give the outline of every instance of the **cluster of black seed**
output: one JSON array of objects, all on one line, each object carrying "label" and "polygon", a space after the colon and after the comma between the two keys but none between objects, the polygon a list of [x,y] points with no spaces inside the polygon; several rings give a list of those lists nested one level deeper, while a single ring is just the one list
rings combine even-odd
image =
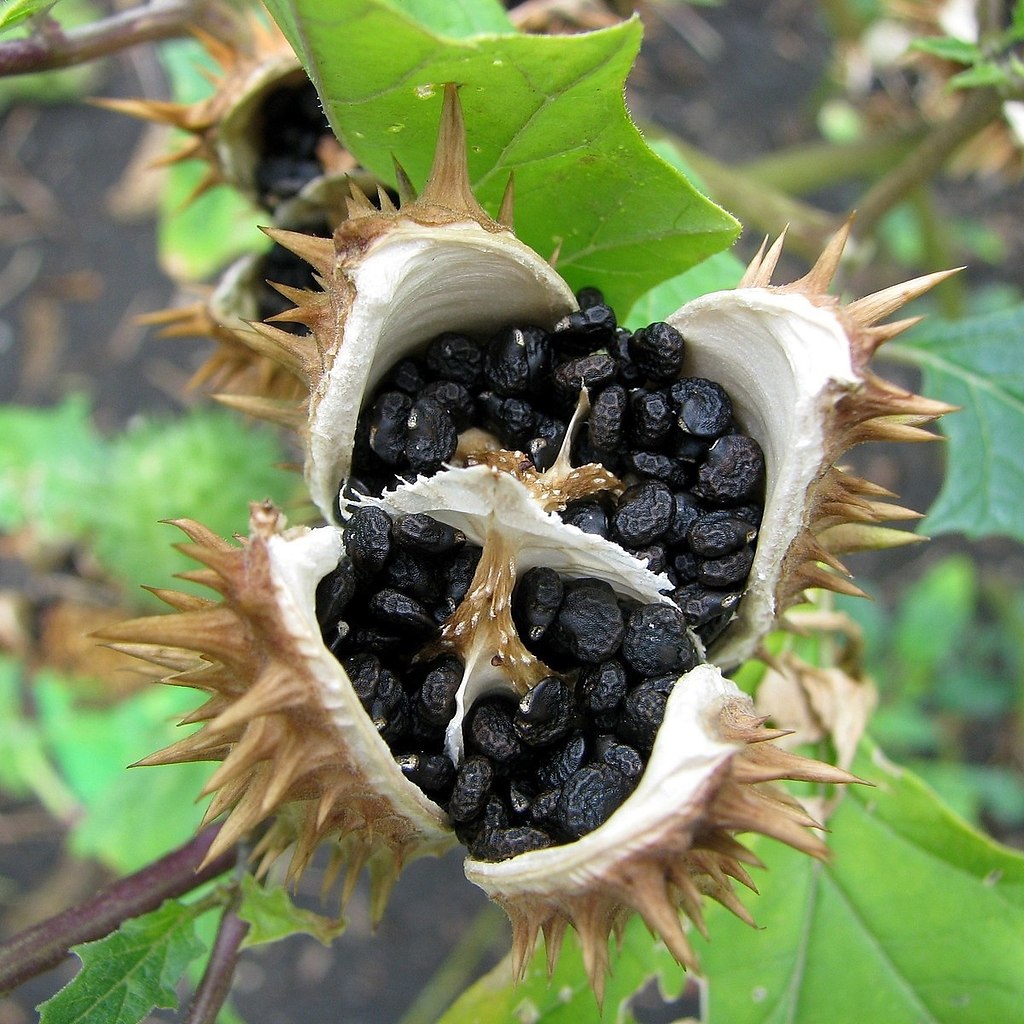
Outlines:
[{"label": "cluster of black seed", "polygon": [[624,494],[595,496],[568,505],[561,517],[579,529],[611,539],[667,577],[692,626],[707,643],[728,623],[750,570],[763,507],[764,459],[758,443],[737,430],[729,395],[714,381],[685,376],[685,340],[670,324],[655,323],[631,333],[617,326],[615,315],[596,288],[580,290],[580,308],[547,331],[533,326],[505,328],[484,341],[449,332],[432,339],[420,354],[399,361],[364,407],[358,423],[350,490],[378,495],[402,477],[434,474],[455,455],[460,432],[478,426],[497,436],[503,446],[525,452],[539,470],[551,467],[583,387],[589,390],[591,406],[587,428],[578,432],[572,453],[574,464],[600,463],[629,484]]},{"label": "cluster of black seed", "polygon": [[503,696],[486,697],[473,705],[464,726],[466,757],[458,767],[447,810],[461,839],[478,859],[495,861],[581,838],[604,823],[636,787],[644,770],[675,681],[697,663],[682,611],[670,603],[645,604],[620,598],[606,581],[593,578],[563,579],[551,568],[539,567],[524,573],[513,594],[513,615],[519,635],[558,674],[542,678],[518,703]]},{"label": "cluster of black seed", "polygon": [[268,93],[261,103],[257,116],[256,135],[259,141],[259,154],[255,174],[259,201],[262,206],[271,210],[284,200],[293,197],[307,184],[324,171],[317,157],[317,147],[323,138],[333,135],[313,84],[306,78],[301,83],[278,86]]},{"label": "cluster of black seed", "polygon": [[324,642],[346,669],[361,703],[406,776],[443,807],[447,804],[455,778],[455,769],[444,750],[445,729],[454,716],[456,694],[464,673],[460,659],[447,655],[420,662],[415,656],[439,636],[440,627],[465,597],[482,552],[459,531],[423,514],[392,517],[378,507],[365,507],[352,514],[344,533],[345,554],[335,569],[321,580],[316,592],[316,613]]}]

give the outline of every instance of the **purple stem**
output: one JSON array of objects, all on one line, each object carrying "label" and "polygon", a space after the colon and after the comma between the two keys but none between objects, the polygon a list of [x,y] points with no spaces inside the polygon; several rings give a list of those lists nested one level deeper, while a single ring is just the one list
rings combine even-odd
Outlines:
[{"label": "purple stem", "polygon": [[236,911],[241,899],[241,891],[236,889],[233,897],[223,912],[212,951],[202,978],[190,1005],[185,1024],[213,1024],[229,993],[242,942],[250,928],[249,923],[238,917]]},{"label": "purple stem", "polygon": [[52,968],[64,959],[73,945],[101,938],[113,931],[126,920],[156,909],[166,899],[184,895],[233,867],[238,860],[238,850],[233,847],[204,866],[200,867],[220,826],[215,825],[207,828],[186,844],[135,873],[106,887],[87,900],[17,935],[0,945],[0,995],[11,991],[31,978]]}]

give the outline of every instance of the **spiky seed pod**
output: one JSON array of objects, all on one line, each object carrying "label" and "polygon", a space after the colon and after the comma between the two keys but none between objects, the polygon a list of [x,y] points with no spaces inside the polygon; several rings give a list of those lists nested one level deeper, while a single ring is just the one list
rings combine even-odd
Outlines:
[{"label": "spiky seed pod", "polygon": [[[208,567],[192,577],[223,594],[221,605],[166,595],[178,615],[128,624],[109,636],[123,648],[178,671],[173,681],[207,690],[212,698],[192,719],[205,727],[154,760],[224,759],[209,788],[219,790],[212,814],[230,810],[225,843],[277,813],[263,848],[270,859],[297,837],[294,869],[300,871],[318,842],[328,840],[382,865],[387,878],[408,858],[451,843],[445,812],[405,776],[356,697],[352,681],[324,645],[313,594],[341,553],[338,493],[350,470],[360,408],[394,363],[446,330],[484,332],[513,323],[551,323],[577,306],[569,290],[545,262],[511,235],[509,203],[495,222],[480,208],[469,189],[462,127],[455,89],[447,87],[435,168],[419,200],[405,192],[400,210],[382,197],[379,210],[357,191],[332,240],[275,231],[274,237],[312,264],[322,291],[286,290],[297,306],[286,317],[311,328],[307,338],[261,324],[252,338],[256,348],[298,378],[309,393],[306,475],[313,496],[330,525],[318,531],[285,533],[271,508],[256,509],[251,540],[239,551],[187,523],[195,556]],[[520,970],[540,931],[554,956],[567,923],[580,931],[594,988],[603,984],[606,936],[637,910],[683,963],[694,962],[677,918],[680,908],[700,926],[698,893],[708,894],[741,913],[727,879],[747,880],[742,864],[750,860],[733,833],[758,830],[817,856],[825,849],[805,832],[815,822],[770,784],[785,777],[828,784],[852,781],[845,772],[780,752],[747,701],[716,667],[745,657],[783,609],[809,586],[845,586],[835,555],[847,549],[895,542],[876,523],[908,514],[884,501],[886,493],[833,467],[850,445],[869,438],[924,439],[920,426],[946,409],[885,384],[866,369],[873,350],[908,324],[875,325],[942,277],[937,274],[844,306],[824,294],[844,246],[841,232],[805,279],[780,289],[769,284],[782,242],[756,257],[740,289],[699,298],[669,319],[687,339],[691,371],[725,387],[737,422],[765,451],[766,500],[751,580],[740,610],[705,663],[667,680],[665,716],[636,789],[581,838],[492,862],[472,860],[467,871],[510,914]],[[476,571],[456,606],[416,656],[455,655],[463,671],[444,749],[457,764],[475,700],[496,694],[530,696],[553,672],[521,638],[508,608],[517,576],[538,565],[613,588],[611,603],[632,599],[657,612],[671,604],[666,578],[613,542],[564,523],[556,513],[575,499],[621,490],[623,482],[600,464],[572,465],[573,436],[590,409],[584,391],[554,464],[542,471],[521,453],[462,443],[451,466],[363,501],[393,515],[427,515],[459,530],[481,549]],[[425,622],[424,607],[405,603],[417,629]],[[205,661],[183,659],[172,646],[199,652]]]}]

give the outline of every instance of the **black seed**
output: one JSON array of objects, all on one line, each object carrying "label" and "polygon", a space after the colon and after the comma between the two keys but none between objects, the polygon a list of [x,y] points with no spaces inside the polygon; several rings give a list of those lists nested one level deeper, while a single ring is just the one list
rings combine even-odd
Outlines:
[{"label": "black seed", "polygon": [[538,782],[546,789],[555,789],[562,786],[567,779],[584,764],[587,758],[587,743],[583,733],[577,730],[565,742],[555,749],[550,758],[539,767],[537,773]]},{"label": "black seed", "polygon": [[755,526],[759,526],[763,516],[763,506],[756,504],[749,504],[729,509],[730,514],[736,518],[744,520]]},{"label": "black seed", "polygon": [[387,586],[407,594],[427,606],[435,605],[441,598],[442,592],[436,566],[431,558],[415,552],[396,548],[384,569],[383,580]]},{"label": "black seed", "polygon": [[534,747],[548,745],[565,736],[570,731],[572,712],[572,697],[569,689],[563,681],[552,675],[541,680],[521,699],[514,721],[515,730],[524,743]]},{"label": "black seed", "polygon": [[571,776],[563,786],[558,805],[557,820],[560,830],[570,839],[578,839],[588,834],[605,822],[624,801],[633,788],[629,780],[620,772],[607,764],[593,764],[585,766]]},{"label": "black seed", "polygon": [[618,734],[645,754],[650,752],[663,719],[667,701],[676,680],[674,675],[656,678],[646,679],[626,695]]},{"label": "black seed", "polygon": [[553,342],[557,346],[568,351],[580,351],[584,345],[590,344],[586,351],[592,351],[607,342],[615,333],[617,324],[614,312],[609,306],[602,302],[596,302],[569,314],[557,322],[554,328]]},{"label": "black seed", "polygon": [[618,383],[627,388],[632,388],[642,386],[647,378],[646,373],[634,362],[630,353],[630,341],[633,334],[619,327],[615,336],[606,346],[606,351],[616,362],[616,375]]},{"label": "black seed", "polygon": [[436,623],[428,610],[422,603],[394,588],[384,588],[370,597],[368,604],[368,612],[379,622],[417,637],[429,636],[436,631]]},{"label": "black seed", "polygon": [[385,384],[392,386],[409,395],[416,396],[422,391],[426,382],[419,362],[411,358],[404,358],[394,365],[387,375]]},{"label": "black seed", "polygon": [[705,558],[718,558],[732,553],[753,540],[757,531],[748,521],[736,518],[730,510],[718,510],[704,514],[695,519],[687,533],[687,540],[691,548],[696,554]]},{"label": "black seed", "polygon": [[554,620],[564,596],[564,586],[561,578],[551,567],[539,566],[524,573],[513,594],[512,611],[517,630],[525,640],[535,643],[543,637]]},{"label": "black seed", "polygon": [[397,391],[385,391],[375,401],[368,420],[368,444],[374,455],[390,466],[396,466],[404,460],[408,428],[408,419],[412,409],[412,399],[407,395]]},{"label": "black seed", "polygon": [[534,429],[534,436],[527,445],[527,450],[536,468],[542,471],[548,469],[554,464],[563,441],[567,427],[564,421],[538,413]]},{"label": "black seed", "polygon": [[335,569],[322,578],[316,589],[315,605],[318,622],[323,626],[334,621],[342,614],[355,593],[356,585],[355,571],[350,559],[343,556]]},{"label": "black seed", "polygon": [[609,659],[617,650],[621,643],[624,631],[623,616],[612,587],[605,581],[592,578],[581,578],[565,583],[565,595],[549,634],[557,647],[566,652],[575,660],[595,664]]},{"label": "black seed", "polygon": [[416,710],[422,718],[432,725],[446,726],[455,715],[457,691],[463,679],[464,667],[459,659],[451,655],[435,660],[427,673],[417,696]]},{"label": "black seed", "polygon": [[518,855],[554,845],[554,840],[546,832],[530,826],[513,826],[504,828],[484,829],[470,847],[470,852],[475,858],[492,862],[505,860]]},{"label": "black seed", "polygon": [[672,563],[672,569],[676,576],[676,585],[686,582],[697,580],[698,558],[691,552],[683,552],[674,557]]},{"label": "black seed", "polygon": [[498,435],[504,444],[519,447],[526,447],[530,439],[534,436],[537,419],[537,413],[529,402],[521,398],[503,398],[491,392],[485,392],[480,395],[486,426]]},{"label": "black seed", "polygon": [[396,544],[407,549],[435,556],[445,555],[453,552],[465,544],[465,535],[459,530],[424,513],[401,515],[393,523],[393,538]]},{"label": "black seed", "polygon": [[707,439],[688,434],[682,431],[675,431],[669,438],[665,446],[667,452],[684,463],[695,464],[702,463],[706,458],[711,442]]},{"label": "black seed", "polygon": [[659,390],[636,389],[629,395],[631,420],[630,436],[637,445],[645,449],[654,448],[667,438],[675,423],[675,414],[666,392]]},{"label": "black seed", "polygon": [[416,473],[428,473],[436,471],[455,454],[457,446],[457,433],[451,417],[440,403],[430,398],[420,398],[414,402],[407,421],[408,430],[405,445],[405,456]]},{"label": "black seed", "polygon": [[484,378],[488,386],[499,395],[506,397],[525,395],[540,385],[549,372],[551,361],[551,343],[548,333],[536,327],[507,328],[493,336],[487,344],[484,360]]},{"label": "black seed", "polygon": [[666,533],[672,523],[675,510],[674,498],[668,486],[660,481],[646,481],[629,487],[623,494],[613,518],[616,533],[626,547],[642,547],[659,539]]},{"label": "black seed", "polygon": [[607,537],[610,529],[609,517],[603,505],[599,500],[591,498],[583,498],[568,504],[559,515],[563,521],[576,527],[585,533],[603,537]]},{"label": "black seed", "polygon": [[673,496],[675,503],[672,522],[664,538],[667,543],[674,545],[685,541],[690,528],[694,521],[704,513],[704,506],[691,494],[687,492],[675,492]]},{"label": "black seed", "polygon": [[679,587],[671,593],[672,600],[679,606],[688,623],[695,628],[732,611],[741,598],[741,593],[708,590],[703,584],[692,582]]},{"label": "black seed", "polygon": [[536,796],[531,803],[529,810],[529,816],[533,823],[543,827],[551,825],[556,819],[558,803],[561,793],[560,788],[546,790]]},{"label": "black seed", "polygon": [[666,548],[661,544],[654,544],[643,548],[635,549],[627,549],[631,555],[641,561],[646,563],[648,570],[656,574],[664,573],[668,567],[668,560]]},{"label": "black seed", "polygon": [[655,603],[641,606],[629,615],[622,645],[622,655],[627,664],[638,674],[645,677],[671,674],[680,675],[695,664],[695,651],[686,630],[686,620],[679,608],[672,604]]},{"label": "black seed", "polygon": [[357,572],[362,575],[368,575],[381,571],[390,554],[392,546],[392,522],[390,516],[381,508],[374,506],[357,509],[349,519],[344,530],[344,546]]},{"label": "black seed", "polygon": [[596,759],[612,767],[634,782],[640,778],[645,767],[645,762],[639,752],[632,747],[618,741],[614,736],[604,735],[597,738],[594,745],[594,754]]},{"label": "black seed", "polygon": [[500,698],[485,698],[476,704],[469,714],[466,726],[466,740],[473,748],[500,765],[507,765],[519,757],[522,749],[511,719],[516,706]]},{"label": "black seed", "polygon": [[437,378],[454,381],[471,390],[475,389],[481,384],[483,373],[483,354],[478,344],[465,336],[449,332],[438,336],[428,345],[425,356],[427,368]]},{"label": "black seed", "polygon": [[658,383],[666,383],[679,375],[682,367],[685,347],[683,337],[667,323],[657,322],[635,332],[630,342],[629,349],[633,360],[647,375],[650,379]]},{"label": "black seed", "polygon": [[384,654],[393,655],[396,650],[400,650],[408,644],[408,637],[400,637],[393,631],[386,631],[373,626],[361,626],[353,629],[347,645],[353,650],[370,652],[376,654]]},{"label": "black seed", "polygon": [[476,419],[475,399],[465,386],[453,380],[438,380],[425,385],[419,393],[419,397],[434,399],[445,409],[451,418],[457,431],[466,430]]},{"label": "black seed", "polygon": [[556,388],[565,395],[575,400],[583,387],[592,391],[602,388],[614,381],[616,370],[615,362],[610,356],[603,354],[593,354],[574,359],[562,364],[556,368],[553,377]]},{"label": "black seed", "polygon": [[452,611],[463,601],[469,589],[478,564],[482,555],[482,549],[476,545],[467,545],[455,553],[444,573],[445,594],[446,600]]},{"label": "black seed", "polygon": [[455,770],[449,758],[442,754],[415,753],[395,756],[395,759],[405,777],[429,794],[443,793],[451,787],[455,777]]},{"label": "black seed", "polygon": [[742,585],[749,575],[754,556],[753,546],[747,546],[729,554],[718,558],[702,560],[698,566],[698,580],[707,586],[717,589],[733,589]]},{"label": "black seed", "polygon": [[669,391],[678,414],[678,426],[687,433],[702,438],[720,437],[729,429],[732,419],[732,404],[726,392],[715,382],[702,378],[687,378],[674,383]]},{"label": "black seed", "polygon": [[640,476],[660,480],[673,487],[686,486],[692,472],[686,463],[669,455],[659,452],[635,451],[626,453],[623,459],[628,470]]},{"label": "black seed", "polygon": [[611,385],[600,391],[592,401],[588,424],[589,438],[594,448],[611,451],[620,450],[624,440],[624,426],[627,407],[627,392],[621,385]]},{"label": "black seed", "polygon": [[595,306],[604,304],[604,296],[600,289],[590,286],[585,286],[576,292],[576,298],[580,309],[588,309]]},{"label": "black seed", "polygon": [[733,434],[719,438],[709,450],[707,460],[699,470],[698,483],[694,488],[694,494],[719,504],[740,504],[756,496],[764,480],[764,457],[760,447],[756,441],[743,435]]},{"label": "black seed", "polygon": [[482,814],[489,798],[494,776],[494,771],[490,761],[486,757],[474,756],[468,758],[460,764],[456,772],[455,781],[447,812],[453,821],[461,823],[468,822]]},{"label": "black seed", "polygon": [[578,678],[576,690],[578,704],[583,711],[593,715],[602,714],[614,711],[622,703],[627,691],[627,678],[624,666],[618,660],[609,660],[594,666],[586,666],[582,669]]},{"label": "black seed", "polygon": [[344,668],[363,707],[368,709],[375,698],[382,667],[380,659],[371,653],[361,652],[345,658],[342,662]]}]

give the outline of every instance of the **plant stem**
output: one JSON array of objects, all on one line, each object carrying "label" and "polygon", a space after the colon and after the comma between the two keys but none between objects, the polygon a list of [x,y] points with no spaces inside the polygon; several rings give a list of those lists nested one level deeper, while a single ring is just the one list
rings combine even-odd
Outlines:
[{"label": "plant stem", "polygon": [[978,88],[971,93],[953,117],[937,127],[899,164],[869,190],[858,206],[857,217],[853,225],[853,232],[860,237],[870,234],[882,216],[905,198],[918,185],[931,179],[961,146],[995,119],[1001,112],[1002,100],[998,92],[991,88]]},{"label": "plant stem", "polygon": [[13,39],[0,43],[0,76],[18,75],[63,68],[109,55],[135,45],[186,35],[191,27],[202,19],[203,0],[153,0],[144,6],[130,9],[73,30],[65,31],[52,19],[47,19],[40,30],[24,38]]},{"label": "plant stem", "polygon": [[187,843],[137,872],[106,887],[89,899],[17,935],[0,945],[0,994],[4,994],[60,963],[73,945],[103,937],[119,927],[124,921],[155,909],[166,899],[184,895],[228,870],[237,862],[237,849],[233,848],[204,866],[200,867],[220,826],[210,826]]},{"label": "plant stem", "polygon": [[221,917],[213,948],[205,970],[188,1011],[186,1024],[215,1024],[219,1012],[229,993],[241,945],[250,927],[249,923],[238,917],[237,910],[242,898],[241,888],[236,888]]}]

